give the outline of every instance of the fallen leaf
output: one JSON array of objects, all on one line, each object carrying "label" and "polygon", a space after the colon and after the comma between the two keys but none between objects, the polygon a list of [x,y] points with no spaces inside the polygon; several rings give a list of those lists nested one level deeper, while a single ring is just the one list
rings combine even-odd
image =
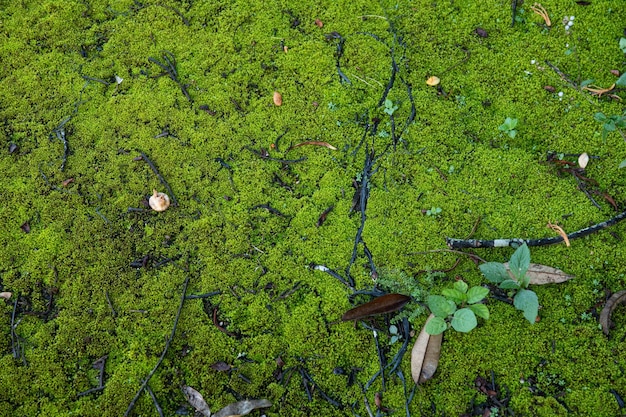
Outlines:
[{"label": "fallen leaf", "polygon": [[259,400],[245,400],[234,403],[227,406],[215,413],[212,417],[235,417],[245,415],[256,409],[261,408],[266,408],[272,406],[271,402],[265,399]]},{"label": "fallen leaf", "polygon": [[601,312],[599,321],[602,327],[603,332],[608,336],[610,328],[612,324],[611,319],[611,315],[614,309],[621,303],[626,303],[626,290],[622,290],[613,294],[607,301],[604,307]]},{"label": "fallen leaf", "polygon": [[[539,264],[530,263],[526,274],[530,279],[529,283],[534,285],[555,284],[565,282],[575,277],[573,275],[569,275],[559,269]],[[510,269],[508,263],[504,263],[505,267],[510,275]]]},{"label": "fallen leaf", "polygon": [[443,332],[439,334],[430,336],[422,367],[421,373],[419,379],[419,383],[422,383],[432,378],[435,373],[437,369],[440,356],[441,346],[443,336]]},{"label": "fallen leaf", "polygon": [[288,148],[286,152],[294,148],[302,146],[309,145],[323,146],[328,148],[329,149],[333,150],[337,150],[337,148],[330,144],[326,142],[318,141],[306,141],[292,146]]},{"label": "fallen leaf", "polygon": [[388,313],[398,310],[411,300],[411,298],[405,295],[399,294],[387,294],[376,298],[369,302],[356,307],[347,311],[342,317],[342,321],[348,321],[361,319],[369,316]]},{"label": "fallen leaf", "polygon": [[9,299],[11,298],[12,294],[11,292],[0,292],[0,298]]},{"label": "fallen leaf", "polygon": [[207,417],[211,417],[211,412],[209,407],[205,401],[200,393],[194,389],[188,386],[183,386],[182,391],[190,405],[191,405],[199,412],[203,415]]},{"label": "fallen leaf", "polygon": [[425,324],[417,338],[411,352],[411,371],[412,377],[416,384],[422,383],[432,378],[437,368],[439,360],[440,348],[442,340],[442,334],[432,336],[425,331],[426,325],[435,315],[431,314]]},{"label": "fallen leaf", "polygon": [[222,361],[218,361],[209,366],[215,370],[219,372],[229,371],[231,369],[231,365],[227,364],[227,363]]}]

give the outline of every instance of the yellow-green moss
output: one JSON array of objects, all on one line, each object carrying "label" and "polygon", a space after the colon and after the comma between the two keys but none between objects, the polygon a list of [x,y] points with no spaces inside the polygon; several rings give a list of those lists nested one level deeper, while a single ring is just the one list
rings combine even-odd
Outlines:
[{"label": "yellow-green moss", "polygon": [[[585,173],[621,205],[626,182],[617,164],[626,156],[626,146],[616,132],[603,141],[593,113],[622,114],[624,105],[570,87],[545,61],[550,61],[577,83],[589,78],[604,88],[615,82],[611,69],[623,70],[624,54],[618,49],[625,13],[609,0],[598,0],[585,7],[563,0],[545,3],[553,24],[549,30],[525,3],[519,6],[523,20],[512,26],[509,1],[299,2],[83,2],[47,0],[0,3],[0,121],[2,186],[0,190],[0,290],[13,292],[0,317],[0,415],[122,416],[147,373],[155,364],[170,333],[185,276],[191,276],[188,293],[222,292],[208,300],[186,299],[176,335],[166,358],[149,383],[168,415],[185,403],[179,385],[187,384],[201,391],[214,411],[236,399],[228,387],[244,397],[269,398],[273,404],[267,415],[337,415],[338,411],[315,392],[309,402],[297,367],[305,367],[321,391],[365,416],[361,387],[380,369],[372,332],[338,319],[351,306],[349,289],[331,276],[309,266],[322,264],[345,276],[361,214],[349,213],[366,151],[377,153],[376,170],[370,179],[367,219],[362,235],[377,267],[409,273],[451,267],[455,255],[416,253],[445,247],[444,236],[466,237],[480,217],[474,238],[552,236],[546,222],[557,222],[569,232],[612,217],[613,211],[600,195],[600,211],[577,188],[576,180],[543,163],[547,151],[596,154]],[[510,388],[512,409],[519,415],[565,415],[565,407],[553,398],[555,377],[564,384],[563,402],[578,416],[615,416],[619,408],[609,389],[626,395],[624,373],[624,309],[616,309],[611,337],[605,338],[591,314],[600,309],[606,292],[625,288],[626,255],[613,235],[603,232],[561,246],[532,248],[532,261],[558,267],[577,277],[566,283],[538,288],[541,321],[531,326],[514,307],[489,299],[491,318],[469,334],[447,333],[436,378],[420,387],[410,407],[412,415],[430,412],[433,403],[438,414],[460,415],[474,398],[485,400],[475,389],[474,378],[494,372],[498,385]],[[160,183],[146,162],[134,158],[146,153],[170,185],[180,205],[162,213],[133,212]],[[399,71],[388,97],[398,107],[393,116],[399,133],[412,110],[405,83],[411,86],[416,115],[396,147],[389,147],[390,117],[377,105],[391,75],[391,46]],[[406,397],[398,377],[387,376],[383,404],[401,413]],[[357,245],[357,259],[350,271],[359,289],[374,285],[362,245]],[[194,101],[190,104],[180,89],[150,58],[163,62],[165,50],[175,55],[179,79]],[[459,275],[475,286],[485,281],[472,261],[464,259],[442,282]],[[24,346],[25,360],[13,358],[10,329],[14,298],[19,297],[16,332]],[[100,394],[76,397],[99,383],[93,361],[108,354],[104,390]],[[379,342],[391,359],[401,343],[389,344],[385,320],[376,320]],[[65,126],[70,152],[62,172],[63,144],[50,132],[71,115]],[[492,261],[507,261],[512,249],[485,249],[479,256]],[[514,140],[497,129],[508,116],[520,120]],[[154,414],[151,398],[143,394],[132,415]],[[276,381],[278,356],[293,373],[288,381]],[[360,368],[354,384],[332,370]],[[339,150],[310,145],[286,150],[303,141],[326,141]],[[220,360],[233,365],[233,372],[217,372],[209,366]],[[441,92],[423,83],[430,74],[441,77]],[[532,395],[529,380],[546,387],[547,397]],[[215,307],[220,321],[237,339],[218,330],[212,321]],[[375,117],[380,120],[376,137],[363,136]],[[267,150],[273,159],[305,160],[290,165],[257,156]],[[565,33],[561,18],[575,15],[571,34]],[[371,404],[382,383],[377,379],[366,394]],[[337,41],[332,31],[344,37],[342,55],[337,62]],[[274,90],[283,94],[283,106],[272,104]],[[147,269],[130,266],[150,254]],[[332,205],[323,226],[316,226],[320,214]],[[352,83],[340,83],[336,62]],[[407,355],[401,367],[407,380],[411,372]],[[488,32],[486,39],[473,33],[478,26]],[[442,208],[438,216],[425,214],[432,207]],[[426,318],[420,316],[412,326],[417,331]],[[435,279],[435,292],[446,284]],[[285,216],[263,209],[267,204]],[[19,147],[9,154],[9,142]]]}]

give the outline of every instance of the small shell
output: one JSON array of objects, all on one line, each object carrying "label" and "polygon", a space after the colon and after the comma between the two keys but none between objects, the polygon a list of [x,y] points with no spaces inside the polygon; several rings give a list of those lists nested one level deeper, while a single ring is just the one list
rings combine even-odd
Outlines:
[{"label": "small shell", "polygon": [[426,84],[429,86],[436,86],[440,83],[440,79],[436,76],[431,76],[426,80]]},{"label": "small shell", "polygon": [[166,194],[159,192],[154,188],[153,194],[149,199],[149,206],[154,210],[158,212],[164,211],[169,207],[170,203],[170,199]]},{"label": "small shell", "polygon": [[588,154],[585,152],[580,155],[578,159],[578,165],[581,167],[579,168],[585,169],[588,164],[589,160],[590,159]]},{"label": "small shell", "polygon": [[276,106],[281,106],[282,104],[282,95],[277,91],[275,91],[273,95],[273,101]]}]

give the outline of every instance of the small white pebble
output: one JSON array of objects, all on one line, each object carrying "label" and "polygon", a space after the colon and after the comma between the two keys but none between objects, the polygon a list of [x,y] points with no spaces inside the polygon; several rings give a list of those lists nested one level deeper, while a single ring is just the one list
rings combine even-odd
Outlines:
[{"label": "small white pebble", "polygon": [[575,18],[575,16],[570,16],[569,18],[570,22],[574,20]]},{"label": "small white pebble", "polygon": [[533,59],[530,61],[532,65],[535,65],[536,61]]},{"label": "small white pebble", "polygon": [[561,90],[558,94],[559,97],[563,97],[563,93],[564,94]]}]

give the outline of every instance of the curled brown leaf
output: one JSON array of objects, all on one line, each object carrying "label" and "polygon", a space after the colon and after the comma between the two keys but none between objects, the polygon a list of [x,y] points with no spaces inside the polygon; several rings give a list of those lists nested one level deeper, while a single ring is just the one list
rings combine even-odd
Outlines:
[{"label": "curled brown leaf", "polygon": [[622,290],[613,294],[607,301],[600,315],[599,321],[602,327],[604,334],[608,336],[610,328],[612,324],[611,319],[611,315],[614,309],[621,303],[626,303],[626,290]]},{"label": "curled brown leaf", "polygon": [[207,417],[211,417],[211,412],[209,407],[206,402],[203,398],[201,394],[193,388],[188,386],[183,386],[182,391],[190,405],[192,405],[198,412]]},{"label": "curled brown leaf", "polygon": [[411,352],[411,371],[412,377],[416,384],[422,383],[432,378],[436,370],[438,365],[442,340],[442,334],[432,336],[425,331],[426,324],[435,316],[431,314],[425,324],[417,338]]}]

